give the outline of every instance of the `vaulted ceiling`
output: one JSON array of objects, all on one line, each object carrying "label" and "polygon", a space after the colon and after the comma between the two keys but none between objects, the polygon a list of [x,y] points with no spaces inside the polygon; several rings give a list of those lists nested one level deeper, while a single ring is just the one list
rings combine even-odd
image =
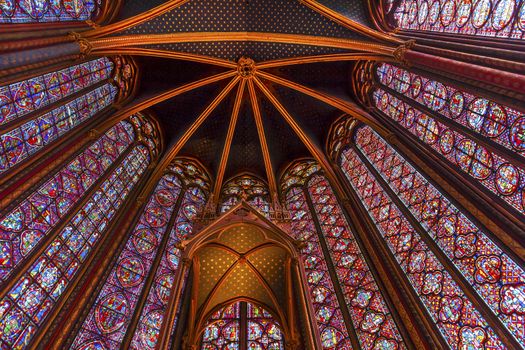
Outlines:
[{"label": "vaulted ceiling", "polygon": [[[363,53],[363,48],[354,50],[351,40],[379,44],[363,32],[332,19],[298,0],[179,0],[180,5],[163,14],[113,35],[114,40],[127,40],[133,38],[133,48],[197,55],[234,65],[243,57],[251,59],[257,63],[298,58],[298,63],[264,67],[265,72],[339,98],[343,101],[354,102],[350,79],[354,61],[347,59],[308,63],[300,59],[313,56]],[[298,125],[310,143],[319,149],[324,149],[330,124],[343,113],[338,109],[302,93],[262,78],[259,84],[239,84],[231,89],[180,149],[178,154],[198,158],[215,178],[226,179],[246,170],[267,179],[269,162],[274,179],[292,159],[311,156],[311,151],[300,138],[268,96],[269,91]],[[141,99],[232,69],[224,66],[187,60],[138,56],[137,60],[142,72],[137,99]],[[149,110],[158,117],[169,147],[175,145],[199,117],[230,82],[231,78],[206,85],[152,106]],[[358,24],[371,27],[364,1],[321,0],[317,3]],[[132,17],[166,2],[158,0],[151,1],[127,0],[119,19]],[[260,111],[260,124],[256,122],[256,110]],[[223,155],[225,147],[230,150],[227,156]]]}]

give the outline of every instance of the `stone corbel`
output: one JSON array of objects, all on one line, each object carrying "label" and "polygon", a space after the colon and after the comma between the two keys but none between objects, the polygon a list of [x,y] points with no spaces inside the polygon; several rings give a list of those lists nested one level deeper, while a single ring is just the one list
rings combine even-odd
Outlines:
[{"label": "stone corbel", "polygon": [[412,39],[405,42],[396,48],[393,53],[393,57],[402,65],[406,67],[410,67],[410,62],[406,60],[405,56],[407,51],[414,47],[415,43],[416,43],[414,39]]},{"label": "stone corbel", "polygon": [[78,44],[80,53],[80,58],[85,58],[83,57],[89,56],[93,48],[92,44],[86,39],[82,37],[80,33],[74,32],[70,32],[68,35],[72,40]]}]

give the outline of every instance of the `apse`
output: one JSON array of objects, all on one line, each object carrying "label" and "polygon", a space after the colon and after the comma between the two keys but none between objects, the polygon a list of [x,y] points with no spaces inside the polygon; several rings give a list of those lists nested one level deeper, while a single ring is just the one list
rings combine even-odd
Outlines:
[{"label": "apse", "polygon": [[298,350],[525,349],[525,2],[521,0],[8,0],[0,1],[0,349],[143,350]]}]

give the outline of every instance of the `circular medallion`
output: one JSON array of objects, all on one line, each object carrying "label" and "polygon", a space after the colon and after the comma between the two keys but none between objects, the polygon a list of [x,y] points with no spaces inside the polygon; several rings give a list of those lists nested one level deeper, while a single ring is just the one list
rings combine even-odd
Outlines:
[{"label": "circular medallion", "polygon": [[507,129],[507,115],[504,109],[499,105],[495,103],[489,102],[488,109],[484,119],[482,130],[484,134],[488,136],[493,138],[498,136],[502,133]]},{"label": "circular medallion", "polygon": [[422,81],[420,77],[419,76],[415,76],[412,80],[410,93],[413,99],[414,98],[415,99],[420,94],[422,86]]},{"label": "circular medallion", "polygon": [[173,285],[174,276],[171,274],[166,274],[159,277],[155,291],[157,296],[162,303],[167,304],[169,300],[170,293],[172,285]]},{"label": "circular medallion", "polygon": [[166,214],[162,208],[158,207],[148,207],[144,215],[144,217],[147,223],[153,227],[158,228],[156,227],[161,227],[165,225],[167,221],[166,216]]},{"label": "circular medallion", "polygon": [[158,241],[155,233],[148,229],[140,229],[136,231],[132,239],[134,246],[140,254],[146,254],[152,252],[156,246]]},{"label": "circular medallion", "polygon": [[161,205],[165,207],[169,207],[174,205],[176,200],[172,193],[168,190],[164,189],[161,189],[155,193],[155,198],[157,202]]},{"label": "circular medallion", "polygon": [[470,17],[471,13],[472,4],[472,0],[461,0],[459,3],[457,10],[456,21],[456,25],[460,28],[464,26],[468,21]]},{"label": "circular medallion", "polygon": [[451,97],[449,101],[449,109],[451,117],[455,119],[456,118],[460,116],[463,111],[464,107],[464,95],[460,91],[456,91]]},{"label": "circular medallion", "polygon": [[446,87],[442,84],[438,82],[432,81],[428,81],[425,85],[423,93],[423,100],[426,106],[435,111],[439,111],[443,109],[445,105],[447,96],[447,92]]},{"label": "circular medallion", "polygon": [[471,24],[476,28],[480,28],[484,26],[488,19],[490,15],[492,5],[490,0],[477,0],[473,7]]},{"label": "circular medallion", "polygon": [[521,117],[514,121],[511,126],[509,134],[509,141],[513,148],[519,151],[525,151],[525,116],[521,116]]},{"label": "circular medallion", "polygon": [[116,331],[122,327],[126,320],[130,311],[128,303],[124,295],[120,293],[114,293],[105,297],[97,306],[95,310],[95,321],[100,330],[104,333],[111,333]]},{"label": "circular medallion", "polygon": [[408,129],[412,128],[416,120],[416,114],[414,109],[412,108],[408,108],[405,117],[405,124]]},{"label": "circular medallion", "polygon": [[476,98],[469,104],[466,116],[467,123],[472,129],[476,131],[480,131],[483,124],[484,116],[487,111],[487,106],[488,108],[489,101],[483,98]]},{"label": "circular medallion", "polygon": [[418,19],[417,17],[418,23],[419,25],[423,25],[426,20],[429,12],[429,6],[427,1],[423,1],[419,3]]},{"label": "circular medallion", "polygon": [[438,21],[440,13],[440,2],[439,0],[435,0],[432,4],[429,11],[428,22],[430,25],[434,25]]},{"label": "circular medallion", "polygon": [[496,187],[501,194],[506,195],[511,195],[515,193],[519,187],[520,177],[518,170],[513,165],[506,163],[508,164],[503,164],[497,169],[495,177],[495,181]]},{"label": "circular medallion", "polygon": [[515,0],[501,0],[497,2],[492,15],[492,26],[495,30],[499,31],[503,29],[508,26],[513,17],[516,5]]},{"label": "circular medallion", "polygon": [[143,280],[144,272],[144,268],[142,262],[138,258],[134,257],[129,257],[121,260],[117,268],[116,273],[118,279],[122,286],[126,288],[132,287],[137,285]]},{"label": "circular medallion", "polygon": [[442,132],[439,145],[441,150],[444,154],[448,154],[453,150],[454,146],[455,139],[454,134],[451,130],[447,129]]},{"label": "circular medallion", "polygon": [[443,5],[440,14],[441,24],[445,27],[447,27],[455,18],[456,7],[455,2],[454,0],[447,0]]}]

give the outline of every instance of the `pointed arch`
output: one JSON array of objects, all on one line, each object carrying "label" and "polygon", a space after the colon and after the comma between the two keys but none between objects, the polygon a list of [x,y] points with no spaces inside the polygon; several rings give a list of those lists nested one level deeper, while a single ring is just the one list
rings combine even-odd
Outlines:
[{"label": "pointed arch", "polygon": [[[523,325],[519,315],[507,308],[507,288],[516,289],[515,280],[506,278],[508,270],[513,275],[523,275],[522,261],[513,256],[509,256],[498,246],[499,242],[483,227],[436,186],[398,151],[368,126],[353,124],[346,132],[346,140],[336,155],[337,163],[381,234],[384,242],[398,262],[432,318],[451,347],[457,348],[467,339],[470,329],[466,326],[460,327],[458,322],[478,322],[482,343],[505,344],[512,347],[521,346],[523,339],[519,330]],[[452,298],[463,306],[450,313],[455,317],[444,317],[444,305],[449,305]],[[495,265],[494,274],[485,275],[487,266],[483,262]],[[431,298],[440,290],[440,303]],[[431,293],[429,283],[434,277],[433,286],[438,289]],[[338,135],[332,134],[333,141],[341,141]],[[443,328],[444,324],[457,325]],[[346,125],[344,119],[338,125]],[[337,126],[332,130],[339,130]]]},{"label": "pointed arch", "polygon": [[372,272],[353,233],[333,191],[328,181],[324,176],[317,162],[310,159],[290,164],[281,179],[281,188],[285,204],[291,215],[292,232],[296,234],[294,238],[302,242],[303,261],[308,277],[310,291],[313,297],[313,303],[317,313],[317,321],[324,348],[336,347],[342,347],[348,344],[367,349],[395,344],[399,348],[406,348],[406,344],[387,303],[384,295],[377,284],[377,279]]},{"label": "pointed arch", "polygon": [[268,216],[270,212],[270,195],[267,183],[256,176],[246,172],[241,174],[237,175],[226,181],[221,190],[221,194],[219,212],[223,213],[227,211],[240,201],[244,200],[265,215]]},{"label": "pointed arch", "polygon": [[59,141],[94,123],[101,114],[109,111],[114,103],[123,102],[134,93],[137,77],[137,69],[132,59],[118,56],[112,58],[104,57],[88,61],[58,70],[35,76],[0,87],[0,124],[2,128],[0,135],[0,173],[3,181],[7,181],[27,165],[55,148]]},{"label": "pointed arch", "polygon": [[101,281],[88,314],[79,322],[80,326],[78,333],[72,337],[70,346],[75,350],[96,341],[106,347],[136,347],[154,349],[166,316],[181,255],[179,247],[181,241],[190,238],[194,218],[203,208],[209,194],[210,184],[206,172],[199,164],[187,159],[177,159],[164,170],[163,175],[150,195],[140,217],[117,251],[105,280]]},{"label": "pointed arch", "polygon": [[49,324],[54,313],[60,308],[70,290],[82,273],[102,240],[107,238],[108,228],[119,214],[119,210],[143,175],[152,158],[150,151],[141,141],[145,136],[128,120],[124,120],[112,127],[79,154],[71,159],[48,180],[43,182],[32,192],[21,198],[17,206],[2,215],[1,223],[2,241],[2,282],[0,293],[3,310],[1,323],[5,325],[0,340],[2,346],[14,348],[28,346]]},{"label": "pointed arch", "polygon": [[468,37],[485,37],[520,40],[525,39],[525,27],[523,23],[525,16],[525,6],[523,1],[517,0],[480,0],[476,1],[466,0],[459,1],[445,0],[380,0],[371,2],[372,15],[385,27],[395,31],[403,31],[409,33],[444,33]]}]

